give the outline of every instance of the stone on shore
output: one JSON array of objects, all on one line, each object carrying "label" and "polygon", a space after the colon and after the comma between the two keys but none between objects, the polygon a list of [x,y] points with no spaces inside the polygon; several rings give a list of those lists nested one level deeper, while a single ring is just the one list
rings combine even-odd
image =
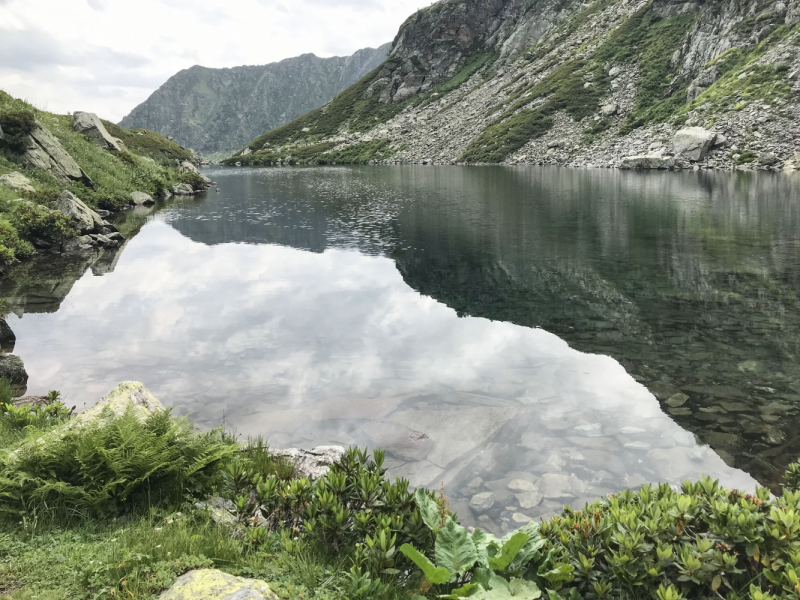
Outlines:
[{"label": "stone on shore", "polygon": [[677,154],[682,156],[691,161],[696,162],[701,161],[713,146],[716,140],[717,134],[700,127],[689,127],[680,130],[676,133],[673,139],[673,145]]},{"label": "stone on shore", "polygon": [[72,126],[74,131],[82,134],[89,139],[93,141],[100,147],[107,150],[119,152],[123,151],[124,147],[120,145],[119,141],[109,134],[99,117],[95,113],[81,112],[74,112]]},{"label": "stone on shore", "polygon": [[173,186],[172,191],[174,195],[181,196],[191,196],[195,194],[195,192],[191,185],[184,183],[178,183]]},{"label": "stone on shore", "polygon": [[191,173],[199,175],[199,171],[196,166],[192,163],[188,161],[183,161],[179,168],[179,172],[184,173]]},{"label": "stone on shore", "polygon": [[18,172],[14,172],[0,176],[0,185],[18,192],[35,192],[35,188],[32,186],[32,182],[26,177]]},{"label": "stone on shore", "polygon": [[149,195],[145,193],[136,191],[131,193],[131,200],[133,204],[137,206],[148,205],[153,205],[155,202],[153,198]]},{"label": "stone on shore", "polygon": [[328,471],[330,466],[340,461],[344,456],[346,452],[345,448],[341,446],[320,446],[309,450],[293,448],[273,451],[273,455],[279,457],[287,458],[293,461],[295,466],[294,476],[298,478],[308,477],[306,478],[317,479],[323,477]]},{"label": "stone on shore", "polygon": [[28,376],[22,359],[16,355],[6,354],[0,354],[0,378],[7,379],[14,389],[17,397],[24,395],[27,388]]},{"label": "stone on shore", "polygon": [[188,572],[177,579],[173,585],[159,596],[159,600],[279,600],[278,596],[271,591],[267,583],[260,580],[241,578],[213,569],[202,569]]},{"label": "stone on shore", "polygon": [[68,191],[64,191],[59,197],[57,201],[57,209],[65,216],[71,220],[82,234],[93,232],[98,230],[105,225],[100,216],[72,193]]},{"label": "stone on shore", "polygon": [[669,170],[675,168],[675,158],[665,156],[661,153],[650,153],[652,154],[628,156],[623,159],[620,165],[620,169],[631,170]]}]

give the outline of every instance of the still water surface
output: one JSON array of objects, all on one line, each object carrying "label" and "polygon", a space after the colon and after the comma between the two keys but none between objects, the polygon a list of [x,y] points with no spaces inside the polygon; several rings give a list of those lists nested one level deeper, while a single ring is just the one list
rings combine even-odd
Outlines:
[{"label": "still water surface", "polygon": [[798,435],[800,312],[800,179],[752,174],[669,173],[651,174],[545,168],[382,167],[212,170],[222,192],[126,214],[119,227],[132,236],[124,250],[73,260],[48,258],[18,267],[0,286],[2,299],[31,378],[30,393],[60,388],[69,404],[90,405],[122,380],[142,380],[164,404],[193,415],[203,426],[229,425],[244,435],[265,434],[275,446],[353,444],[387,447],[393,473],[410,478],[413,485],[444,486],[462,520],[502,531],[532,517],[645,482],[676,482],[708,472],[731,486],[775,485],[785,464],[800,452]]}]

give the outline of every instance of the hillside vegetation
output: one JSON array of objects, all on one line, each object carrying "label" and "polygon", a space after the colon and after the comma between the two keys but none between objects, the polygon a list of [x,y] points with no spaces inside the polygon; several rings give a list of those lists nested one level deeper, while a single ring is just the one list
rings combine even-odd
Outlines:
[{"label": "hillside vegetation", "polygon": [[[256,139],[227,164],[291,164],[339,162],[528,163],[625,167],[627,157],[650,155],[675,159],[652,163],[662,167],[756,168],[793,170],[800,165],[800,3],[796,0],[709,0],[700,4],[681,0],[502,0],[446,0],[419,12],[402,26],[387,62],[323,107]],[[700,158],[682,155],[672,137],[684,127],[704,127],[716,140]],[[469,39],[451,33],[469,30]]]},{"label": "hillside vegetation", "polygon": [[[64,190],[69,190],[92,208],[114,211],[131,205],[131,192],[143,192],[158,198],[175,183],[187,181],[187,175],[176,170],[181,162],[193,158],[194,154],[156,133],[142,130],[130,131],[106,122],[109,132],[125,142],[127,151],[114,153],[103,149],[80,133],[73,131],[71,116],[48,113],[0,91],[0,126],[4,127],[4,137],[0,141],[0,176],[16,172],[30,179],[33,191],[19,191],[0,185],[0,260],[7,262],[29,256],[35,251],[29,240],[34,238],[48,242],[60,242],[77,234],[68,222],[53,211],[54,202]],[[25,148],[20,146],[28,128],[32,127],[38,122],[52,134],[92,181],[92,188],[77,180],[66,184],[44,170],[28,167],[21,158]]]}]

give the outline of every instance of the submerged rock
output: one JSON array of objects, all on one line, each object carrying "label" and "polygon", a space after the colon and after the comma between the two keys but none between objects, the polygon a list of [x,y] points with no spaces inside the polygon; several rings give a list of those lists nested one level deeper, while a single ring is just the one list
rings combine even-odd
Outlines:
[{"label": "submerged rock", "polygon": [[471,508],[477,511],[485,511],[490,509],[495,504],[494,494],[491,492],[485,492],[474,495],[471,499],[469,504]]},{"label": "submerged rock", "polygon": [[266,582],[259,580],[241,578],[213,569],[202,569],[189,572],[179,577],[173,585],[159,596],[159,600],[279,600],[278,596],[271,590]]},{"label": "submerged rock", "polygon": [[124,149],[116,138],[114,138],[109,134],[99,117],[95,113],[81,112],[74,112],[72,126],[74,131],[82,134],[86,137],[93,141],[102,148],[113,151],[119,152]]},{"label": "submerged rock", "polygon": [[666,156],[660,153],[651,153],[644,155],[637,155],[625,157],[620,164],[620,169],[633,170],[670,170],[675,168],[676,163],[673,157]]},{"label": "submerged rock", "polygon": [[35,192],[35,190],[30,179],[17,172],[14,172],[0,176],[0,185],[18,192]]},{"label": "submerged rock", "polygon": [[0,354],[0,377],[8,380],[14,388],[16,396],[22,396],[25,392],[27,388],[28,376],[22,359],[17,356],[9,354]]},{"label": "submerged rock", "polygon": [[295,469],[294,476],[300,478],[305,477],[315,479],[322,477],[328,472],[330,466],[338,462],[342,459],[346,452],[345,448],[341,446],[320,446],[310,450],[306,450],[294,448],[273,451],[274,456],[291,459],[295,465]]}]

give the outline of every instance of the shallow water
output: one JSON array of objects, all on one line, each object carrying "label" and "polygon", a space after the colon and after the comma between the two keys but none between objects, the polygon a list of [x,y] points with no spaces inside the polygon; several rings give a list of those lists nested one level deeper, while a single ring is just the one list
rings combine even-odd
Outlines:
[{"label": "shallow water", "polygon": [[669,173],[653,174],[536,168],[383,167],[210,170],[222,191],[200,198],[127,213],[120,229],[135,234],[123,250],[70,261],[49,257],[16,268],[0,289],[18,347],[31,376],[29,393],[60,389],[69,404],[90,405],[122,380],[141,380],[165,403],[211,427],[224,423],[243,434],[266,434],[274,445],[356,444],[387,447],[392,473],[409,477],[414,485],[444,486],[462,520],[503,531],[526,519],[648,481],[678,482],[707,472],[731,486],[753,488],[754,478],[773,487],[787,462],[800,453],[797,430],[800,371],[797,366],[800,272],[799,179],[751,174]]}]

